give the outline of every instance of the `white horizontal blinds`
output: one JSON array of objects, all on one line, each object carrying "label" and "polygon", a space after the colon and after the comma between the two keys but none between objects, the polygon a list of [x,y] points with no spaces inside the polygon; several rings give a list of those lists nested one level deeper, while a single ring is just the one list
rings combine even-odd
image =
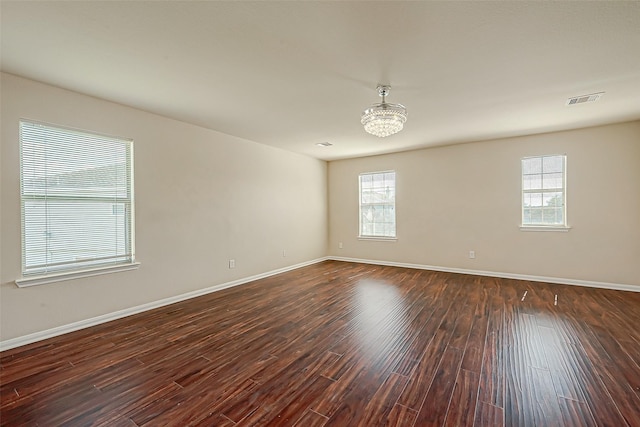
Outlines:
[{"label": "white horizontal blinds", "polygon": [[20,121],[23,274],[45,274],[62,270],[76,270],[103,265],[133,262],[132,141],[26,121]]},{"label": "white horizontal blinds", "polygon": [[523,191],[522,212],[522,225],[566,225],[565,202],[565,177],[566,155],[552,155],[526,158],[522,159],[522,187]]},{"label": "white horizontal blinds", "polygon": [[395,195],[396,185],[396,175],[394,171],[387,172],[365,173],[360,175],[360,236],[365,237],[396,237]]}]

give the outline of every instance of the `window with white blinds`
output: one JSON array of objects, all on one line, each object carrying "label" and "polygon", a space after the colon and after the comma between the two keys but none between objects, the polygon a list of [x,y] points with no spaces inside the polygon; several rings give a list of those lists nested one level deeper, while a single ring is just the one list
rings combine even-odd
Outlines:
[{"label": "window with white blinds", "polygon": [[394,171],[388,171],[384,172],[364,173],[359,175],[360,221],[360,226],[359,237],[396,238],[396,232],[395,198],[396,184],[396,175]]},{"label": "window with white blinds", "polygon": [[566,226],[566,193],[565,188],[566,176],[566,155],[550,155],[522,158],[522,226]]},{"label": "window with white blinds", "polygon": [[20,124],[22,239],[22,267],[24,275],[44,275],[68,271],[75,271],[120,264],[134,263],[133,196],[133,141],[23,120]]}]

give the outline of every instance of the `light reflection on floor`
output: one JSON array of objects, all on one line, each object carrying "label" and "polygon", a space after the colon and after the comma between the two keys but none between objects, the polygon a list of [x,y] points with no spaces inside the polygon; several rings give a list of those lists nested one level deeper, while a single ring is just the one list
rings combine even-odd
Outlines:
[{"label": "light reflection on floor", "polygon": [[405,301],[397,287],[381,281],[371,280],[362,280],[357,283],[354,297],[357,308],[355,315],[357,330],[356,336],[362,347],[362,355],[369,357],[377,357],[392,346],[391,341],[403,336],[407,327]]}]

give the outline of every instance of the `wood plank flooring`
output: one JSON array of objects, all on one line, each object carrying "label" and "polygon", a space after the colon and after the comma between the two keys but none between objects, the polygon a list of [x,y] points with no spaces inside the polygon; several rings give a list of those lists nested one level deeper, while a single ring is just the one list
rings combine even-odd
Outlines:
[{"label": "wood plank flooring", "polygon": [[0,355],[1,401],[0,426],[418,426],[640,426],[640,293],[616,291],[390,267],[329,261],[5,352]]}]

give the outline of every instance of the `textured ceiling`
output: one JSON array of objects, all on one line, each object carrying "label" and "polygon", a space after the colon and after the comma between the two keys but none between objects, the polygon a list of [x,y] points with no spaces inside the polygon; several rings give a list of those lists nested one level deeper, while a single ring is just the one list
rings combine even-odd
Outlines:
[{"label": "textured ceiling", "polygon": [[[640,2],[192,2],[186,1],[152,2],[107,2],[1,1],[1,66],[3,71],[124,104],[247,139],[328,160],[455,143],[560,130],[640,119]],[[379,100],[375,88],[379,82],[393,86],[387,101],[406,105],[410,116],[403,132],[383,139],[366,134],[359,123],[361,111]],[[595,103],[566,107],[567,97],[605,91],[605,95]],[[314,144],[326,141],[335,145],[324,149]]]}]

